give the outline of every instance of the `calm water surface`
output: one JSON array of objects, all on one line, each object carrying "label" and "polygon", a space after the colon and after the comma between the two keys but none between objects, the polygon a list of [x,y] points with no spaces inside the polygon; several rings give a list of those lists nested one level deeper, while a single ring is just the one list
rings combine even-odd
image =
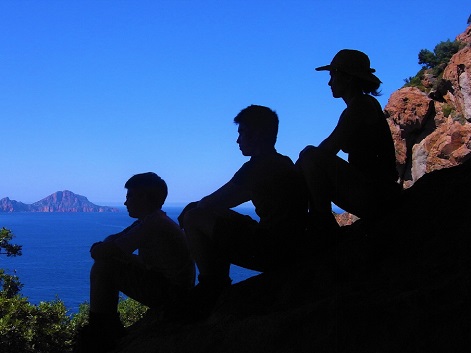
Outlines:
[{"label": "calm water surface", "polygon": [[[0,257],[0,267],[10,272],[15,271],[24,285],[22,292],[34,305],[42,301],[54,300],[58,296],[72,313],[77,312],[79,304],[88,301],[89,289],[89,271],[93,261],[90,257],[89,252],[90,245],[101,240],[108,235],[118,232],[133,222],[125,210],[117,213],[0,213],[0,226],[11,230],[15,236],[12,242],[23,246],[23,255],[15,258]],[[231,270],[231,277],[235,283],[257,274],[256,272],[233,266]],[[169,207],[164,209],[174,221],[181,211],[181,207]],[[247,209],[245,213],[253,215],[253,210]]]}]

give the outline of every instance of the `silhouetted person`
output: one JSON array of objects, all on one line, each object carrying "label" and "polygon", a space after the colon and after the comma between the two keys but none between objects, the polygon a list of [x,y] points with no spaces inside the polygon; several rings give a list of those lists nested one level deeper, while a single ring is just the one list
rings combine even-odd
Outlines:
[{"label": "silhouetted person", "polygon": [[161,308],[168,304],[183,298],[195,284],[195,267],[190,255],[185,235],[178,225],[167,216],[161,209],[167,196],[167,186],[164,180],[153,172],[134,175],[124,184],[127,191],[125,204],[130,217],[137,219],[133,224],[121,232],[107,237],[104,241],[93,244],[90,250],[91,257],[95,260],[90,272],[90,310],[89,325],[83,330],[82,341],[83,351],[101,351],[112,347],[116,340],[124,334],[124,329],[117,312],[118,301],[120,292],[151,308]]},{"label": "silhouetted person", "polygon": [[[338,225],[331,211],[331,201],[342,209],[367,220],[395,204],[402,187],[397,183],[398,177],[396,169],[394,145],[390,130],[379,102],[373,96],[379,95],[378,91],[381,81],[373,74],[375,70],[370,67],[370,61],[367,55],[360,51],[346,49],[338,52],[329,65],[316,68],[317,72],[326,70],[330,72],[329,84],[334,98],[342,98],[348,106],[342,113],[334,130],[318,147],[308,146],[301,152],[297,164],[302,169],[310,194],[310,225],[312,232],[327,233],[337,232]],[[348,162],[336,155],[341,150],[348,154]]]},{"label": "silhouetted person", "polygon": [[[243,155],[250,158],[227,183],[214,192],[197,202],[189,204],[183,211],[179,218],[189,241],[191,253],[199,269],[198,283],[192,294],[195,305],[200,311],[201,317],[208,314],[223,290],[230,285],[229,270],[231,263],[246,268],[264,272],[285,266],[295,261],[303,242],[307,209],[307,198],[302,177],[289,157],[277,153],[275,146],[279,123],[277,114],[272,110],[263,106],[252,105],[242,110],[233,120],[238,125],[238,135],[237,142]],[[260,219],[259,222],[246,215],[238,213],[230,209],[251,200]]]}]

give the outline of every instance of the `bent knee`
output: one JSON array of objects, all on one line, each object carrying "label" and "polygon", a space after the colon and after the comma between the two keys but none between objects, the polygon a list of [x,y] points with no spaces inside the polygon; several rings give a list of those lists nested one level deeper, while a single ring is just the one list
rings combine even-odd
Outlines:
[{"label": "bent knee", "polygon": [[207,208],[198,207],[188,211],[184,216],[183,222],[184,228],[185,229],[194,228],[198,228],[204,221],[210,217],[210,212]]},{"label": "bent knee", "polygon": [[317,147],[312,146],[308,146],[301,152],[299,158],[296,163],[301,169],[304,169],[310,167],[314,164],[317,164],[318,162],[326,159],[327,155],[325,151]]}]

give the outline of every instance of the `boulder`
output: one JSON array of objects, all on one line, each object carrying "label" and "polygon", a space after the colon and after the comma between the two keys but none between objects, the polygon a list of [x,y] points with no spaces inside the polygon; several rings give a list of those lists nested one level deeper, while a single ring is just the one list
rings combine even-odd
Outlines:
[{"label": "boulder", "polygon": [[466,45],[455,54],[444,68],[442,77],[435,77],[426,70],[422,82],[427,91],[426,93],[414,87],[408,87],[402,88],[392,94],[385,108],[385,113],[395,142],[397,166],[404,188],[410,187],[425,174],[432,171],[459,165],[471,157],[471,41],[470,37],[471,25],[467,30],[456,38]]}]

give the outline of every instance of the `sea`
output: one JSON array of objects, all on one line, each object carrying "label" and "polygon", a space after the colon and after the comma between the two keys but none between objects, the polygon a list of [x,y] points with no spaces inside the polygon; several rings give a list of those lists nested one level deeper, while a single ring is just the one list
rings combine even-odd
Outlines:
[{"label": "sea", "polygon": [[[59,299],[63,302],[71,315],[77,313],[80,305],[89,300],[89,272],[93,262],[89,253],[90,246],[95,242],[102,240],[108,235],[117,233],[132,223],[134,219],[130,218],[125,208],[119,208],[119,212],[113,213],[34,213],[30,212],[0,213],[0,226],[11,230],[14,236],[11,242],[22,246],[22,256],[8,257],[0,254],[0,267],[10,274],[16,274],[23,285],[21,292],[32,304]],[[258,274],[258,272],[232,265],[230,274],[234,284]],[[183,206],[164,206],[163,210],[176,222]],[[238,211],[258,219],[252,207],[240,207]]]}]

